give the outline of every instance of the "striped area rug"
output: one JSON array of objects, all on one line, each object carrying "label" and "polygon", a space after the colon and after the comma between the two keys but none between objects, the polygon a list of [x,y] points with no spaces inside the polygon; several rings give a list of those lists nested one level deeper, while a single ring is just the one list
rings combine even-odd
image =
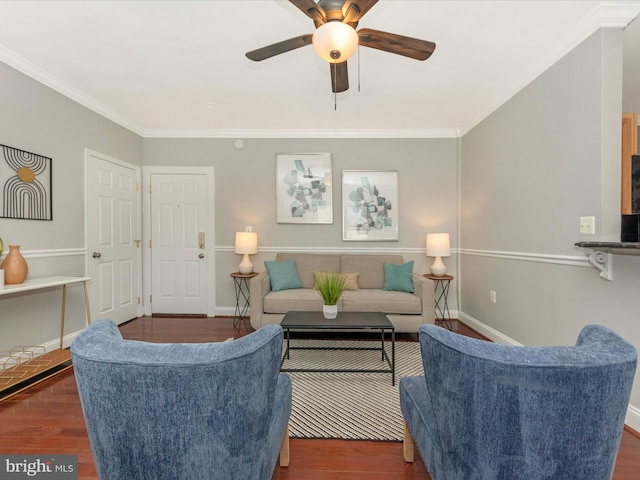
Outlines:
[{"label": "striped area rug", "polygon": [[[312,438],[383,441],[401,441],[403,434],[403,420],[399,403],[399,380],[402,376],[423,375],[419,342],[396,342],[396,386],[391,386],[391,373],[339,373],[287,372],[293,383],[293,401],[290,422],[290,437],[295,438]],[[286,360],[282,368],[319,368],[388,369],[386,362],[382,363],[380,351],[306,350],[292,350],[290,359]],[[291,340],[291,346],[324,346],[339,347],[356,346],[379,347],[380,342],[351,340],[297,340]],[[385,342],[387,353],[391,356],[391,342]]]}]

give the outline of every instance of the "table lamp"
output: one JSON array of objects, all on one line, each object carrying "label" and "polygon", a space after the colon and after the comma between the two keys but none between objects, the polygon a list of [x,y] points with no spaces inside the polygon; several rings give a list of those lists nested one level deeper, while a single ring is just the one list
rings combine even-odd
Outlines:
[{"label": "table lamp", "polygon": [[247,227],[245,232],[236,232],[235,237],[235,254],[243,254],[242,262],[239,265],[239,272],[243,274],[248,274],[253,272],[253,265],[250,260],[249,255],[258,253],[257,233],[251,231],[251,227]]},{"label": "table lamp", "polygon": [[430,268],[431,275],[442,276],[446,274],[446,266],[442,261],[441,257],[450,257],[450,239],[448,233],[436,233],[432,234],[427,234],[426,239],[426,256],[436,258]]}]

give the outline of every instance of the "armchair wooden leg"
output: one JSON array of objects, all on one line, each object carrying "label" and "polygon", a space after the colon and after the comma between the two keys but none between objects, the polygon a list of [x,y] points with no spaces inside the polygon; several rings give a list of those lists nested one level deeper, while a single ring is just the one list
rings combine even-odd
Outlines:
[{"label": "armchair wooden leg", "polygon": [[412,463],[414,462],[414,447],[415,447],[413,438],[405,421],[404,423],[403,448],[403,454],[405,462]]},{"label": "armchair wooden leg", "polygon": [[289,426],[287,425],[284,436],[282,442],[280,451],[279,458],[280,467],[288,467],[290,462],[289,443]]}]

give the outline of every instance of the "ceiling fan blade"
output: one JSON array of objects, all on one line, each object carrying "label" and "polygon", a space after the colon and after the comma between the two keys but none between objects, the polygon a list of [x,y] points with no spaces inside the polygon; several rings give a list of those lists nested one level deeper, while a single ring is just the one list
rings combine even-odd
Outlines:
[{"label": "ceiling fan blade", "polygon": [[330,67],[331,80],[332,84],[332,91],[336,93],[345,92],[349,87],[348,76],[347,61],[337,63],[329,63]]},{"label": "ceiling fan blade", "polygon": [[419,60],[425,60],[430,57],[436,47],[436,43],[413,38],[366,28],[358,31],[360,45],[381,50]]},{"label": "ceiling fan blade", "polygon": [[326,12],[313,0],[289,0],[289,1],[311,19],[320,24],[324,24],[326,21]]},{"label": "ceiling fan blade", "polygon": [[304,35],[286,40],[260,48],[246,53],[246,57],[254,61],[261,61],[286,52],[308,45],[312,43],[312,34],[306,34]]},{"label": "ceiling fan blade", "polygon": [[342,12],[344,17],[344,23],[357,22],[376,4],[378,0],[347,0],[344,4],[342,8]]}]

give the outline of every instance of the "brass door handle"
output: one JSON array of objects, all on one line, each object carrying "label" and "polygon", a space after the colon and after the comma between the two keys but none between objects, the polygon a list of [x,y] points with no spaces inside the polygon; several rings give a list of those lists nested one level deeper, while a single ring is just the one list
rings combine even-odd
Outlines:
[{"label": "brass door handle", "polygon": [[101,257],[101,253],[97,252],[93,252],[92,257],[95,258],[99,258]]}]

